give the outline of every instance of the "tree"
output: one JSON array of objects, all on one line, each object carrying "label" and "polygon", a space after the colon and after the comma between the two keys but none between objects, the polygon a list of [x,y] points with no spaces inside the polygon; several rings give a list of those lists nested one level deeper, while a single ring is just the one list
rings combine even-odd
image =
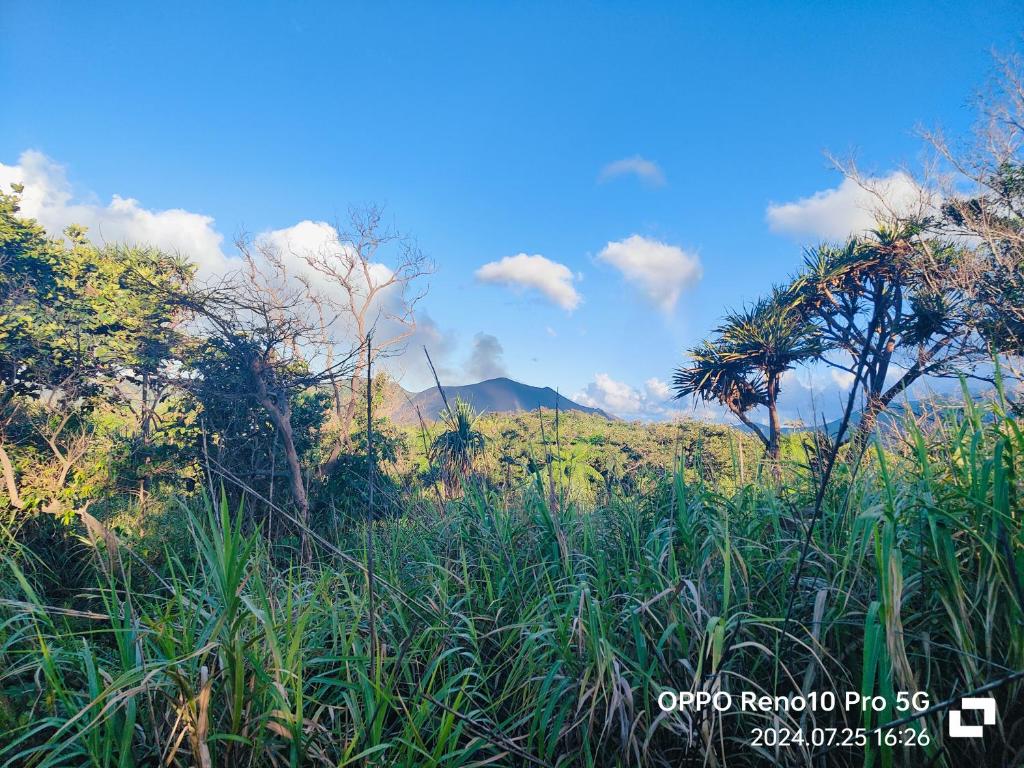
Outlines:
[{"label": "tree", "polygon": [[509,491],[512,487],[513,468],[519,468],[528,457],[528,453],[523,446],[524,436],[519,430],[513,427],[501,429],[498,456],[498,464],[502,471],[504,489]]},{"label": "tree", "polygon": [[[338,437],[332,459],[350,445],[353,420],[356,410],[356,398],[351,394],[359,391],[366,367],[382,355],[386,356],[412,335],[416,328],[416,306],[426,294],[426,287],[419,284],[435,270],[433,264],[409,237],[384,226],[382,222],[383,209],[372,207],[351,210],[348,230],[335,228],[332,241],[318,251],[301,254],[308,266],[335,290],[321,293],[316,305],[322,318],[329,314],[340,316],[345,321],[349,338],[363,340],[373,331],[374,342],[369,361],[360,356],[351,368],[347,396],[343,393],[339,377],[331,380]],[[379,259],[388,259],[391,263],[384,263]]]},{"label": "tree", "polygon": [[923,376],[956,374],[983,352],[973,327],[959,277],[964,250],[952,242],[926,236],[925,221],[893,220],[842,245],[824,244],[808,252],[803,271],[794,278],[782,296],[791,311],[816,328],[822,350],[817,358],[826,364],[857,376],[854,386],[861,386],[865,403],[854,439],[861,444],[874,428],[878,415],[892,400]]},{"label": "tree", "polygon": [[[244,403],[260,407],[272,424],[284,454],[292,499],[299,512],[303,560],[307,561],[313,556],[308,536],[309,499],[295,426],[295,405],[302,396],[326,385],[333,379],[348,374],[359,351],[358,347],[339,358],[332,356],[328,365],[314,365],[324,360],[324,326],[311,316],[308,289],[289,275],[282,262],[272,257],[259,259],[242,245],[243,265],[240,270],[210,286],[196,287],[179,295],[178,301],[194,315],[198,322],[198,330],[207,338],[197,346],[190,369],[198,378],[181,382],[197,391],[208,385],[209,368],[204,368],[206,357],[220,360],[230,374],[228,381],[236,388],[233,396]],[[329,338],[325,342],[334,348],[334,340]]]},{"label": "tree", "polygon": [[[122,351],[120,379],[127,387],[121,389],[137,425],[132,445],[131,471],[138,483],[140,505],[144,502],[150,483],[160,471],[158,459],[168,446],[158,444],[157,433],[166,438],[169,432],[163,428],[167,401],[181,394],[175,386],[175,372],[180,361],[179,352],[185,340],[184,324],[188,316],[170,296],[187,288],[195,278],[195,266],[184,258],[144,246],[134,247],[115,244],[106,247],[110,258],[127,267],[119,280],[123,289],[118,304],[126,319],[124,329],[126,336]],[[165,463],[162,471],[174,470]]]},{"label": "tree", "polygon": [[[165,360],[167,335],[173,322],[173,308],[157,300],[160,293],[187,282],[192,274],[180,260],[151,249],[114,246],[99,248],[90,243],[83,228],[72,226],[65,229],[66,242],[49,238],[37,223],[19,216],[19,187],[10,194],[0,193],[0,337],[0,464],[9,505],[19,509],[36,508],[67,515],[82,501],[80,493],[71,488],[82,461],[93,447],[98,409],[130,407],[135,374],[140,370],[157,371]],[[143,426],[152,418],[152,411],[142,408]],[[134,275],[146,274],[145,285],[136,285]]]},{"label": "tree", "polygon": [[944,193],[943,213],[932,225],[937,234],[961,238],[973,244],[962,273],[961,289],[970,301],[970,315],[976,328],[994,353],[1004,353],[1019,358],[1024,354],[1024,155],[1024,64],[1018,56],[996,58],[997,71],[995,81],[978,99],[978,115],[973,140],[954,144],[939,133],[927,133],[926,137],[954,171]]},{"label": "tree", "polygon": [[[770,298],[761,300],[741,311],[729,314],[715,331],[716,338],[706,341],[689,351],[691,365],[676,370],[672,383],[676,398],[694,397],[703,401],[716,401],[727,408],[762,441],[767,457],[775,462],[780,456],[781,422],[777,411],[783,373],[818,353],[816,329],[786,304],[783,294],[777,292]],[[766,408],[768,415],[768,433],[750,418],[749,413],[758,406]]]},{"label": "tree", "polygon": [[[290,425],[291,444],[286,443],[273,420],[255,395],[251,369],[244,357],[237,354],[237,347],[216,336],[195,340],[183,359],[187,394],[178,418],[180,422],[191,410],[195,427],[190,433],[190,456],[201,462],[204,456],[275,504],[286,506],[288,498],[298,506],[293,490],[294,476],[287,455],[293,449],[302,470],[303,490],[308,488],[308,467],[316,464],[320,433],[329,409],[329,400],[326,394],[316,389],[300,389],[289,382],[287,414]],[[268,533],[272,533],[273,519],[267,518]]]},{"label": "tree", "polygon": [[446,492],[449,498],[454,498],[459,492],[476,459],[483,453],[486,442],[484,435],[475,427],[479,415],[473,409],[470,403],[456,397],[455,405],[441,412],[440,419],[446,429],[431,442],[431,459],[439,467]]}]

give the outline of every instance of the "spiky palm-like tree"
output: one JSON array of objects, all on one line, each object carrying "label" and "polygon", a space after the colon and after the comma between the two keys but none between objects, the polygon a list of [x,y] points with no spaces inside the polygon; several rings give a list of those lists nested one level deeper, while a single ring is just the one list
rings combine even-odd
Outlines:
[{"label": "spiky palm-like tree", "polygon": [[985,351],[972,333],[972,318],[962,287],[963,250],[955,244],[922,236],[922,225],[914,222],[882,222],[873,230],[839,245],[824,244],[806,253],[804,268],[783,293],[796,315],[817,328],[821,344],[820,361],[856,375],[866,403],[855,436],[862,442],[872,430],[878,413],[919,377],[953,370]]},{"label": "spiky palm-like tree", "polygon": [[475,411],[469,402],[456,398],[455,404],[441,413],[441,420],[445,427],[444,431],[433,440],[431,448],[431,457],[440,470],[446,494],[451,498],[457,495],[461,489],[463,481],[470,471],[476,459],[483,453],[486,443],[485,437],[475,426],[480,414]]},{"label": "spiky palm-like tree", "polygon": [[690,365],[677,370],[672,381],[677,398],[692,396],[704,402],[716,401],[725,406],[745,424],[764,439],[760,429],[748,416],[748,412],[765,404],[765,388],[763,379],[751,374],[747,367],[725,359],[721,340],[706,340],[689,351]]},{"label": "spiky palm-like tree", "polygon": [[[672,382],[676,398],[694,397],[704,401],[716,401],[725,406],[755,433],[764,444],[767,456],[773,460],[779,457],[781,428],[777,405],[783,373],[800,362],[814,356],[818,350],[816,329],[791,308],[782,292],[776,291],[770,298],[761,300],[743,310],[730,313],[716,330],[716,338],[691,349],[689,355],[691,364],[676,371]],[[768,433],[749,418],[749,412],[758,407],[765,407],[768,412]]]}]

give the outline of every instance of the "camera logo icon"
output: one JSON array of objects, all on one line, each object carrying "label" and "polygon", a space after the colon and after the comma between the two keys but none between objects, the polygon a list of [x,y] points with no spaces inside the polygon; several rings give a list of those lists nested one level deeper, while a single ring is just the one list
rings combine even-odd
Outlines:
[{"label": "camera logo icon", "polygon": [[[971,698],[961,698],[961,709],[950,709],[948,720],[948,730],[951,738],[982,738],[984,726],[994,725],[996,717],[996,703],[993,697],[983,697]],[[962,720],[962,710],[981,710],[983,725],[963,725]]]}]

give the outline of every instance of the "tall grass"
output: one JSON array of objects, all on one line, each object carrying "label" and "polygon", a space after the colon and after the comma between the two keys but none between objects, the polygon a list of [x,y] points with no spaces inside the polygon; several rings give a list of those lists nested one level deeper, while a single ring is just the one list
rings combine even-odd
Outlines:
[{"label": "tall grass", "polygon": [[[1024,670],[1024,538],[1020,498],[1024,433],[999,399],[982,407],[969,401],[926,429],[908,421],[896,438],[868,453],[856,475],[844,464],[835,473],[796,588],[786,642],[778,643],[815,490],[811,474],[792,466],[783,485],[752,483],[722,492],[679,466],[671,481],[642,501],[615,498],[595,509],[549,504],[542,489],[512,503],[474,488],[442,515],[432,508],[372,525],[376,553],[378,653],[370,654],[366,581],[364,531],[352,531],[335,552],[325,547],[313,568],[280,568],[258,536],[247,533],[226,502],[190,513],[190,540],[169,542],[169,564],[154,579],[111,536],[95,535],[97,584],[70,608],[46,605],[25,573],[23,554],[8,546],[0,621],[0,760],[5,765],[445,765],[915,765],[1014,764],[1024,753],[1024,681],[997,686],[1000,721],[984,741],[946,739],[942,709],[909,724],[932,737],[928,747],[839,748],[819,757],[812,746],[751,747],[751,728],[767,725],[875,727],[896,718],[896,691],[924,690],[936,703]],[[656,698],[663,691],[854,692],[885,697],[884,712],[776,714],[660,712]]]}]

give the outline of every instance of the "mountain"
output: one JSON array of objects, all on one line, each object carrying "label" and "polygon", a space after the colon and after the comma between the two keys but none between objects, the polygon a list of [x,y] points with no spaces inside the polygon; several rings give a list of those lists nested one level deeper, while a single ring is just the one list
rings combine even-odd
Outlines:
[{"label": "mountain", "polygon": [[[598,415],[611,420],[616,419],[600,409],[585,406],[568,399],[549,387],[534,387],[505,378],[496,378],[474,384],[459,386],[445,386],[444,391],[449,403],[453,405],[457,397],[469,402],[476,411],[489,413],[533,411],[540,407],[554,409],[557,396],[559,410],[576,411]],[[419,423],[416,409],[417,405],[425,421],[436,420],[445,407],[438,389],[431,388],[418,393],[406,393],[406,397],[388,398],[394,403],[389,415],[394,423],[401,425],[415,425]]]},{"label": "mountain", "polygon": [[[875,428],[883,433],[889,432],[903,424],[908,416],[918,419],[952,408],[962,408],[962,404],[955,399],[933,398],[929,400],[916,400],[908,402],[894,402],[878,414]],[[820,419],[816,424],[808,424],[799,427],[785,426],[781,430],[783,434],[792,434],[814,429],[821,429]],[[859,409],[852,412],[847,431],[847,436],[852,433],[860,422],[863,412]],[[841,416],[826,422],[825,428],[830,435],[835,436],[841,424]],[[767,424],[757,424],[766,435],[769,428]],[[741,430],[752,431],[747,426],[737,425]]]},{"label": "mountain", "polygon": [[[963,409],[963,401],[952,397],[935,396],[925,400],[894,402],[878,415],[875,428],[884,433],[889,432],[903,425],[908,418],[919,421],[926,420],[944,412]],[[848,429],[853,432],[859,424],[863,414],[860,409],[852,413]],[[835,435],[841,423],[841,418],[836,418],[826,425],[830,434]]]}]

